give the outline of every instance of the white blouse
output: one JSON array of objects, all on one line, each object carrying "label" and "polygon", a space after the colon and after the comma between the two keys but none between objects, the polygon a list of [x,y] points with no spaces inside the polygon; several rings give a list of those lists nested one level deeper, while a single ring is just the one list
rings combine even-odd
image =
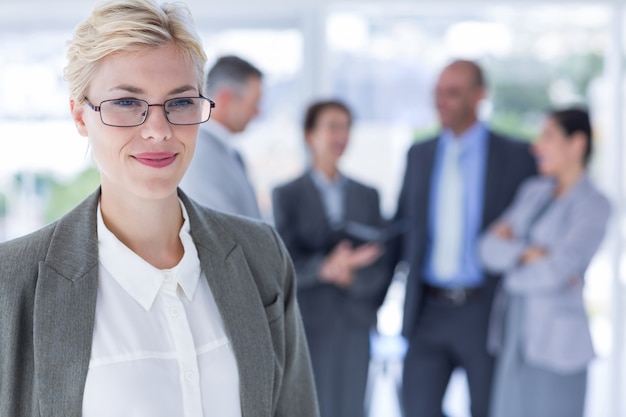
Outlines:
[{"label": "white blouse", "polygon": [[214,298],[200,264],[196,248],[190,235],[188,217],[181,201],[184,220],[180,235],[184,248],[184,255],[179,264],[169,270],[160,270],[147,263],[117,239],[105,226],[98,206],[98,222],[99,278],[92,349],[83,402],[83,417],[108,417],[113,416],[140,417],[204,416],[241,417],[238,368],[235,357]]}]

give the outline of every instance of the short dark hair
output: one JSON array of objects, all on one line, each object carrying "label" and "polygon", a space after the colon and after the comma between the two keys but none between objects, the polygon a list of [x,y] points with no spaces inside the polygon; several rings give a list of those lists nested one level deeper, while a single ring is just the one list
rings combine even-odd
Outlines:
[{"label": "short dark hair", "polygon": [[475,61],[464,59],[454,59],[447,67],[456,66],[463,66],[468,68],[473,74],[474,81],[476,87],[486,88],[486,79],[482,67]]},{"label": "short dark hair", "polygon": [[585,166],[589,162],[592,152],[593,145],[592,128],[588,111],[586,109],[579,107],[573,107],[559,110],[553,110],[548,113],[548,117],[554,120],[564,131],[568,140],[575,133],[579,132],[583,134],[587,146],[585,151],[584,160]]},{"label": "short dark hair", "polygon": [[255,77],[262,78],[263,74],[259,69],[249,62],[243,59],[233,55],[227,55],[219,58],[208,72],[206,86],[206,94],[210,95],[220,88],[225,87],[230,87],[234,89],[238,89],[242,88],[250,77]]},{"label": "short dark hair", "polygon": [[321,100],[311,103],[306,111],[303,126],[305,134],[310,133],[315,127],[322,112],[327,109],[331,108],[338,109],[344,112],[348,115],[350,124],[352,121],[352,113],[347,105],[341,101],[336,99],[332,99],[328,100]]}]

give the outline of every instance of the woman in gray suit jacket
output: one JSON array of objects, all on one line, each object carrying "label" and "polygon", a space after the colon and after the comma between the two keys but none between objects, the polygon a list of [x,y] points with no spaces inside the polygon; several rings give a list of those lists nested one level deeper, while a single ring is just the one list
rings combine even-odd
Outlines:
[{"label": "woman in gray suit jacket", "polygon": [[374,189],[361,184],[345,176],[339,171],[338,162],[348,144],[352,114],[345,105],[337,101],[323,101],[311,104],[307,112],[304,124],[305,138],[312,155],[312,168],[296,179],[273,190],[273,205],[276,228],[283,239],[294,262],[297,275],[298,296],[311,355],[322,417],[363,417],[366,385],[370,354],[369,333],[376,320],[376,312],[384,294],[387,282],[384,268],[380,259],[381,249],[377,243],[367,243],[370,237],[361,235],[363,230],[371,232],[382,227],[378,194]]},{"label": "woman in gray suit jacket", "polygon": [[583,301],[583,288],[585,271],[603,238],[610,211],[609,202],[591,183],[586,170],[592,147],[591,125],[586,111],[577,108],[551,112],[546,119],[542,133],[534,148],[541,177],[529,179],[521,187],[512,205],[480,241],[480,253],[487,269],[504,275],[500,292],[494,303],[489,338],[490,348],[498,354],[491,411],[491,417],[574,417],[583,415],[586,386],[587,367],[594,355],[588,322]]},{"label": "woman in gray suit jacket", "polygon": [[279,236],[267,225],[202,208],[176,188],[192,158],[199,124],[208,120],[213,103],[202,95],[205,56],[187,7],[179,3],[158,5],[151,0],[112,0],[99,4],[88,19],[78,26],[69,47],[66,77],[69,84],[71,114],[79,134],[87,138],[101,176],[101,187],[63,218],[30,235],[0,244],[0,416],[93,417],[124,416],[315,417],[319,416],[307,346],[296,300],[293,266]]}]

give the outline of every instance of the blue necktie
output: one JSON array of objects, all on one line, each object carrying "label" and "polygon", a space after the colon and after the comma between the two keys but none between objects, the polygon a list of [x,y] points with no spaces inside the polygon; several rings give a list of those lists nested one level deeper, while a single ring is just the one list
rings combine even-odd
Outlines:
[{"label": "blue necktie", "polygon": [[453,139],[445,147],[437,193],[437,209],[435,227],[433,251],[433,270],[438,279],[445,280],[452,279],[459,271],[462,257],[464,222],[464,182],[461,164],[461,140]]}]

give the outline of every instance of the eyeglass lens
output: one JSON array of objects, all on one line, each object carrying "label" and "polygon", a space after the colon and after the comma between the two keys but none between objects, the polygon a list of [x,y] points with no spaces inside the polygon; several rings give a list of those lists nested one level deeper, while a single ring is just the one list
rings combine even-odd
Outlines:
[{"label": "eyeglass lens", "polygon": [[135,126],[140,125],[146,120],[149,107],[156,106],[163,107],[167,119],[171,124],[178,125],[190,125],[202,123],[208,120],[210,116],[211,105],[209,100],[203,97],[184,97],[182,98],[176,98],[165,101],[162,105],[154,104],[150,105],[145,101],[137,99],[119,99],[103,101],[100,105],[100,113],[103,123],[109,125],[123,127]]}]

